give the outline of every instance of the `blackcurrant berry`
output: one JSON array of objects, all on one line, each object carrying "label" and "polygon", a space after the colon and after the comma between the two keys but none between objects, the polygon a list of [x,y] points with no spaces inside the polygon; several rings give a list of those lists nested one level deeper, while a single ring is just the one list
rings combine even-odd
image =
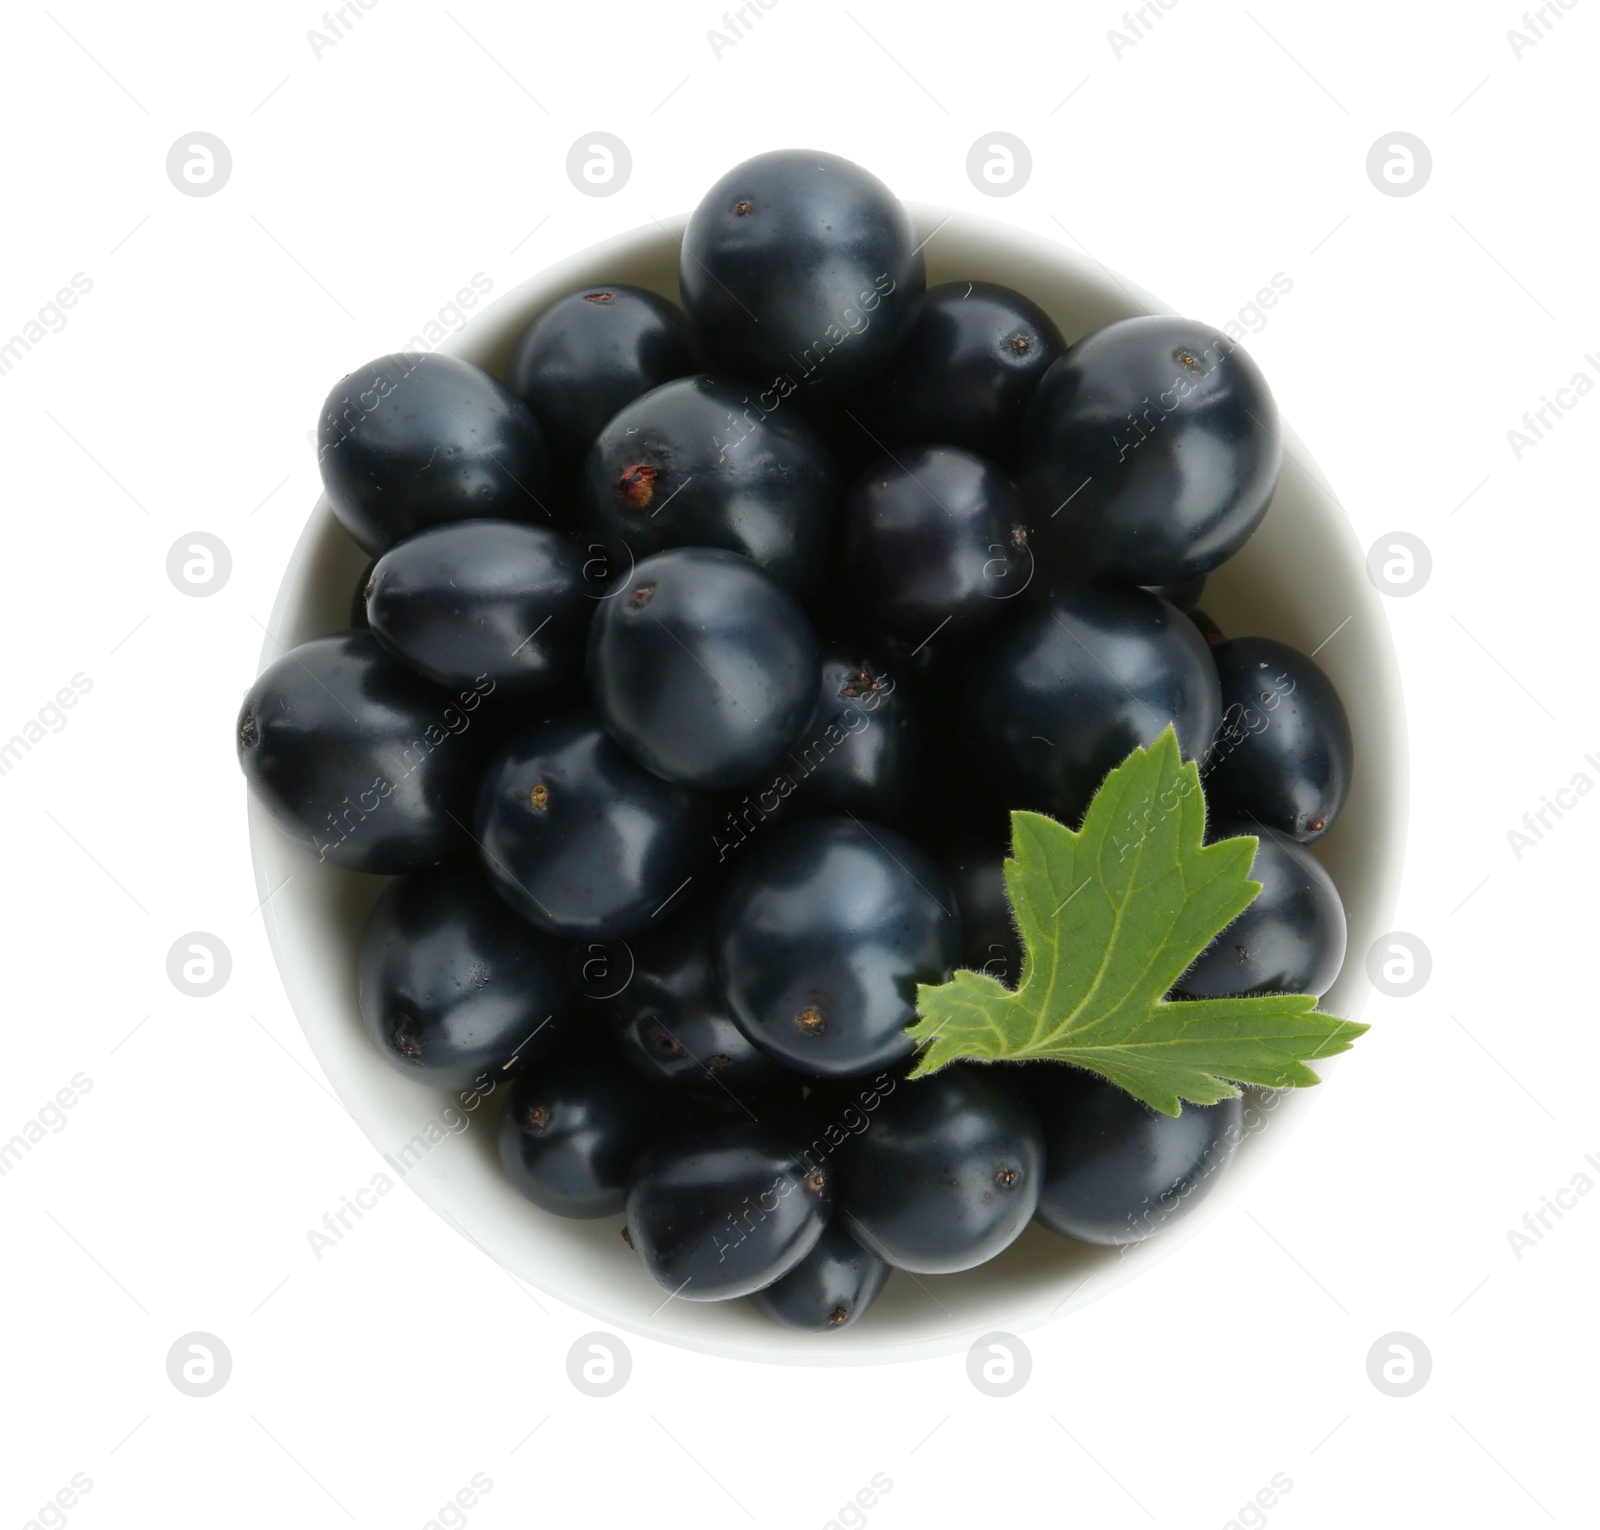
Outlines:
[{"label": "blackcurrant berry", "polygon": [[1196,606],[1203,593],[1207,576],[1200,574],[1188,580],[1170,584],[1145,586],[1149,592],[1163,598],[1193,618]]},{"label": "blackcurrant berry", "polygon": [[556,456],[566,462],[578,462],[610,419],[635,398],[691,370],[690,341],[686,320],[675,304],[649,290],[622,284],[603,284],[579,289],[555,300],[531,322],[518,341],[507,368],[506,383],[533,410]]},{"label": "blackcurrant berry", "polygon": [[749,1100],[778,1083],[785,1073],[778,1063],[753,1045],[731,1018],[714,977],[707,910],[697,904],[631,946],[633,973],[625,987],[606,1006],[617,1028],[623,1060],[644,1079],[696,1100]]},{"label": "blackcurrant berry", "polygon": [[1243,1102],[1239,1096],[1207,1107],[1185,1104],[1177,1117],[1163,1116],[1107,1080],[1057,1062],[1028,1065],[1030,1089],[1044,1132],[1045,1170],[1036,1219],[1063,1236],[1094,1244],[1115,1245],[1137,1242],[1171,1226],[1211,1192],[1240,1140]]},{"label": "blackcurrant berry", "polygon": [[679,275],[684,306],[697,337],[718,367],[762,384],[778,400],[798,389],[836,394],[849,390],[888,365],[919,317],[925,290],[925,263],[910,216],[880,180],[845,159],[812,150],[782,150],[757,155],[723,176],[696,207],[684,236]]},{"label": "blackcurrant berry", "polygon": [[1183,582],[1210,570],[1238,551],[1263,518],[1276,486],[1282,455],[1276,406],[1260,371],[1236,341],[1202,324],[1163,315],[1120,320],[1075,342],[1042,379],[1021,425],[1018,477],[1029,500],[1041,562],[1053,580],[1097,576],[1134,584],[1161,585]]},{"label": "blackcurrant berry", "polygon": [[885,374],[870,383],[849,401],[848,410],[881,450],[938,441],[1006,462],[1015,448],[1020,421],[1038,383],[1066,347],[1060,330],[1045,312],[1024,295],[990,282],[958,281],[929,288],[919,322]]},{"label": "blackcurrant berry", "polygon": [[809,719],[817,696],[819,661],[817,642],[803,610],[776,581],[743,556],[717,549],[680,547],[646,559],[600,603],[591,628],[588,673],[593,696],[610,732],[635,759],[666,781],[703,790],[722,790],[771,776]]},{"label": "blackcurrant berry", "polygon": [[918,446],[878,462],[857,480],[843,501],[840,529],[841,567],[865,621],[916,649],[937,640],[946,648],[969,639],[1006,613],[1008,600],[1027,585],[1028,539],[1019,496],[997,466],[967,451],[945,446]]},{"label": "blackcurrant berry", "polygon": [[1209,804],[1216,814],[1278,829],[1303,844],[1321,838],[1335,822],[1349,793],[1354,763],[1353,736],[1346,711],[1334,686],[1314,660],[1287,644],[1264,638],[1235,638],[1213,649],[1221,681],[1222,723],[1217,742],[1202,772]]},{"label": "blackcurrant berry", "polygon": [[248,692],[236,724],[236,751],[252,791],[278,824],[322,858],[354,870],[391,873],[422,869],[470,847],[465,835],[473,788],[486,746],[481,694],[452,695],[421,679],[385,652],[370,632],[351,632],[318,639],[291,650],[265,670]]},{"label": "blackcurrant berry", "polygon": [[1225,640],[1223,632],[1213,619],[1203,611],[1195,609],[1186,613],[1205,639],[1209,647],[1215,648],[1221,645]]},{"label": "blackcurrant berry", "polygon": [[1245,820],[1210,826],[1207,836],[1214,840],[1254,834],[1259,842],[1250,875],[1262,888],[1250,906],[1219,934],[1173,988],[1181,997],[1204,998],[1275,993],[1307,993],[1321,998],[1337,979],[1345,956],[1347,927],[1342,903],[1332,878],[1312,854],[1288,836]]},{"label": "blackcurrant berry", "polygon": [[803,1075],[841,1078],[876,1072],[913,1049],[904,1029],[914,1021],[916,985],[945,981],[960,955],[960,925],[949,890],[931,859],[907,838],[885,827],[849,818],[819,818],[774,829],[747,849],[721,892],[714,938],[718,974],[735,1020],[755,1044]]},{"label": "blackcurrant berry", "polygon": [[515,1083],[500,1122],[498,1142],[501,1163],[517,1190],[544,1210],[569,1218],[597,1218],[622,1212],[629,1174],[656,1128],[658,1111],[647,1087],[633,1075],[602,1058],[577,1051],[543,1063]]},{"label": "blackcurrant berry", "polygon": [[547,1055],[566,1031],[578,1003],[565,978],[563,948],[508,909],[473,867],[449,867],[417,873],[391,884],[370,915],[360,946],[358,998],[364,1027],[386,1060],[402,1072],[434,1087],[452,1090],[493,1084]]},{"label": "blackcurrant berry", "polygon": [[1005,885],[1003,864],[1009,850],[1004,836],[969,832],[950,843],[941,856],[941,864],[959,908],[962,923],[963,951],[961,966],[985,973],[1013,989],[1019,985],[1024,953]]},{"label": "blackcurrant berry", "polygon": [[716,816],[713,801],[663,781],[638,765],[608,736],[594,712],[583,710],[531,725],[514,735],[491,760],[479,791],[474,831],[493,885],[510,906],[535,926],[569,938],[603,941],[640,932],[667,912],[709,859]]},{"label": "blackcurrant berry", "polygon": [[787,802],[790,811],[831,814],[853,813],[878,822],[896,823],[915,812],[926,783],[929,741],[921,696],[888,665],[859,646],[835,646],[823,652],[818,702],[809,724],[790,749],[783,773],[795,784]]},{"label": "blackcurrant berry", "polygon": [[678,1299],[706,1301],[748,1295],[773,1283],[794,1268],[813,1249],[825,1226],[833,1201],[832,1168],[814,1165],[798,1153],[788,1128],[741,1118],[713,1123],[674,1135],[648,1149],[636,1164],[626,1195],[627,1228],[633,1247],[656,1282]]},{"label": "blackcurrant berry", "polygon": [[337,518],[367,552],[376,554],[427,527],[457,520],[491,518],[552,524],[550,457],[542,433],[527,405],[481,369],[449,355],[407,353],[381,357],[345,377],[328,395],[318,426],[318,456],[325,488]]},{"label": "blackcurrant berry", "polygon": [[927,1077],[902,1083],[880,1103],[866,1130],[845,1150],[839,1208],[851,1235],[888,1264],[920,1274],[943,1274],[969,1269],[996,1256],[1022,1232],[1038,1203],[1044,1168],[1044,1147],[1039,1122],[1019,1090],[990,1071],[952,1064]]},{"label": "blackcurrant berry", "polygon": [[1221,717],[1220,688],[1210,651],[1196,627],[1171,605],[1139,589],[1072,588],[1009,623],[975,658],[967,673],[961,709],[966,722],[965,742],[973,772],[990,783],[1008,809],[1027,808],[1051,813],[1075,827],[1106,774],[1138,746],[1149,746],[1170,723],[1186,758],[1204,759]]},{"label": "blackcurrant berry", "polygon": [[452,689],[488,683],[520,696],[551,692],[581,677],[589,621],[595,604],[585,593],[582,556],[569,539],[547,528],[506,521],[467,521],[431,528],[394,546],[378,560],[364,588],[371,629],[385,647],[427,678]]},{"label": "blackcurrant berry", "polygon": [[350,605],[349,622],[350,630],[370,630],[366,606],[369,583],[378,560],[374,558],[369,560],[357,579],[352,592]]},{"label": "blackcurrant berry", "polygon": [[583,475],[584,530],[619,572],[653,553],[679,546],[715,547],[744,554],[797,594],[811,594],[822,578],[840,484],[830,452],[794,408],[764,411],[750,385],[725,378],[691,375],[661,386],[622,409],[601,431],[585,461]]},{"label": "blackcurrant berry", "polygon": [[785,1276],[750,1298],[761,1313],[786,1327],[823,1333],[840,1330],[857,1321],[877,1298],[889,1276],[889,1266],[858,1244],[838,1219],[830,1222],[809,1254]]}]

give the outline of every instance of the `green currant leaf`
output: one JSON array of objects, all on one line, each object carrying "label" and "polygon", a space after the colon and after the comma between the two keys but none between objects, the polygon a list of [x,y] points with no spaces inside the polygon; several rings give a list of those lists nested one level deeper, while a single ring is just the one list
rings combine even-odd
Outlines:
[{"label": "green currant leaf", "polygon": [[1204,845],[1205,807],[1196,765],[1183,762],[1170,726],[1148,749],[1138,748],[1106,778],[1088,808],[1081,832],[1029,811],[1012,813],[1012,857],[1004,864],[1007,891],[1025,950],[1021,979],[1014,992],[989,975],[960,969],[949,983],[918,986],[918,1019],[907,1032],[922,1048],[912,1078],[959,1060],[1056,1060],[1097,1072],[1166,1115],[1178,1115],[1182,1100],[1207,1105],[1238,1094],[1237,1083],[1299,1088],[1320,1082],[1306,1062],[1345,1051],[1368,1027],[1317,1012],[1316,999],[1306,994],[1167,1001],[1166,993],[1209,943],[1249,905],[1261,888],[1249,876],[1258,842],[1251,836]]}]

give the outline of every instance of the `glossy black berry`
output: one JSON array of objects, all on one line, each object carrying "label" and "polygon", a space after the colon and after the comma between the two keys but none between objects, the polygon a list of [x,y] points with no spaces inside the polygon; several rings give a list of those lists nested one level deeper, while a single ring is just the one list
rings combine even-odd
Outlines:
[{"label": "glossy black berry", "polygon": [[740,1118],[688,1130],[650,1147],[636,1165],[626,1198],[627,1228],[632,1246],[661,1288],[684,1300],[717,1300],[747,1295],[773,1283],[794,1268],[815,1246],[829,1215],[833,1198],[832,1167],[813,1164],[800,1155],[786,1128]]},{"label": "glossy black berry", "polygon": [[367,589],[378,560],[374,558],[369,560],[357,579],[352,591],[350,607],[350,630],[369,630],[369,624],[366,607]]},{"label": "glossy black berry", "polygon": [[364,1028],[386,1060],[401,1072],[433,1087],[454,1090],[491,1085],[545,1056],[566,1031],[577,1002],[565,978],[563,947],[513,914],[473,867],[448,867],[417,873],[392,883],[371,913],[360,945],[358,995]]},{"label": "glossy black berry", "polygon": [[1221,733],[1202,774],[1207,798],[1213,813],[1277,829],[1303,844],[1317,840],[1334,824],[1348,796],[1354,769],[1354,744],[1348,717],[1336,689],[1314,660],[1287,644],[1264,638],[1235,638],[1213,649],[1220,678],[1223,710]]},{"label": "glossy black berry", "polygon": [[394,874],[428,867],[470,847],[464,833],[485,740],[481,694],[449,694],[417,676],[384,651],[371,633],[353,632],[313,640],[290,651],[264,671],[247,694],[236,724],[237,757],[254,793],[278,825],[322,858],[353,870]]},{"label": "glossy black berry", "polygon": [[838,1219],[830,1222],[809,1254],[784,1277],[750,1298],[758,1310],[782,1326],[806,1331],[825,1332],[843,1329],[858,1320],[876,1299],[888,1279],[890,1267],[858,1244]]},{"label": "glossy black berry", "polygon": [[881,1103],[865,1131],[845,1151],[839,1195],[841,1216],[855,1238],[890,1265],[920,1274],[943,1274],[969,1269],[996,1256],[1018,1236],[1034,1213],[1043,1179],[1044,1148],[1039,1121],[1017,1088],[987,1070],[953,1064],[925,1078],[901,1083]]},{"label": "glossy black berry", "polygon": [[1120,320],[1075,342],[1042,380],[1023,419],[1018,460],[1019,481],[1028,496],[1042,563],[1057,580],[1094,575],[1134,584],[1159,585],[1184,581],[1206,572],[1237,552],[1263,518],[1275,488],[1282,456],[1276,407],[1260,370],[1236,342],[1203,324],[1163,315]]},{"label": "glossy black berry", "polygon": [[779,1064],[753,1045],[731,1018],[714,976],[706,910],[695,906],[629,947],[633,974],[606,1008],[616,1027],[623,1059],[639,1076],[680,1096],[713,1100],[751,1100],[779,1082],[785,1072]]},{"label": "glossy black berry", "polygon": [[318,457],[325,488],[337,518],[365,550],[376,555],[426,527],[459,520],[493,518],[552,524],[549,453],[539,426],[527,405],[481,369],[449,355],[408,353],[381,357],[347,376],[328,394],[318,426]]},{"label": "glossy black berry", "polygon": [[841,566],[865,622],[917,649],[936,640],[946,648],[970,638],[1006,613],[1008,600],[1026,586],[1030,554],[1020,498],[999,467],[969,452],[947,446],[916,446],[878,462],[856,481],[842,503],[840,525]]},{"label": "glossy black berry", "polygon": [[631,1169],[650,1141],[657,1124],[657,1109],[646,1085],[607,1059],[577,1050],[542,1064],[515,1083],[499,1125],[499,1156],[509,1179],[523,1195],[546,1211],[569,1218],[595,1218],[621,1213]]},{"label": "glossy black berry", "polygon": [[794,788],[787,800],[788,810],[812,814],[853,814],[879,822],[897,823],[915,811],[925,790],[930,743],[924,698],[897,678],[896,670],[858,646],[836,646],[823,652],[818,703],[807,727],[791,747],[781,769]]},{"label": "glossy black berry", "polygon": [[1185,758],[1204,758],[1221,718],[1220,690],[1210,650],[1195,625],[1172,606],[1140,589],[1073,588],[1013,621],[980,652],[966,675],[962,712],[967,724],[965,740],[972,770],[996,791],[1007,808],[1046,811],[1075,827],[1104,776],[1138,746],[1148,746],[1171,723]]},{"label": "glossy black berry", "polygon": [[[593,1005],[604,1005],[616,998],[632,980],[636,965],[634,953],[635,942],[644,937],[635,937],[635,941],[619,938],[600,940],[589,939],[572,942],[568,948],[568,975],[574,989]],[[676,899],[662,919],[670,921],[678,917],[682,904]]]},{"label": "glossy black berry", "polygon": [[1342,903],[1332,878],[1310,852],[1280,832],[1243,820],[1207,826],[1211,841],[1245,835],[1254,835],[1259,843],[1250,875],[1262,888],[1248,908],[1221,932],[1172,990],[1180,997],[1204,998],[1275,993],[1307,993],[1321,998],[1337,980],[1346,951],[1347,927]]},{"label": "glossy black berry", "polygon": [[886,367],[910,333],[920,313],[926,282],[923,256],[909,214],[876,176],[837,156],[804,149],[763,153],[741,164],[715,184],[691,215],[683,242],[679,276],[685,309],[699,341],[718,367],[754,380],[780,401],[797,389],[838,394]]},{"label": "glossy black berry", "polygon": [[1190,579],[1170,584],[1145,586],[1149,592],[1162,598],[1193,617],[1196,606],[1203,593],[1207,576],[1200,574]]},{"label": "glossy black berry", "polygon": [[594,604],[585,589],[582,555],[567,537],[542,527],[507,521],[466,521],[432,528],[396,545],[379,559],[365,586],[370,628],[384,646],[423,676],[451,689],[489,684],[520,696],[549,693],[581,677],[588,627]]},{"label": "glossy black berry", "polygon": [[557,457],[570,463],[581,459],[608,421],[635,398],[691,370],[688,324],[675,304],[649,290],[622,284],[602,284],[565,294],[543,310],[521,335],[507,368],[506,385],[530,406]]},{"label": "glossy black berry", "polygon": [[1203,611],[1196,609],[1186,613],[1191,621],[1201,633],[1210,648],[1215,648],[1225,641],[1223,632],[1214,620]]},{"label": "glossy black berry", "polygon": [[1012,989],[1019,986],[1023,960],[1023,948],[1005,886],[1003,864],[1009,849],[1004,835],[969,832],[949,843],[941,856],[941,865],[957,903],[962,925],[963,943],[961,966],[990,975]]},{"label": "glossy black berry", "polygon": [[743,554],[796,592],[808,593],[821,581],[840,484],[830,452],[793,407],[766,411],[750,384],[708,376],[682,377],[636,399],[607,422],[588,454],[583,471],[584,528],[620,574],[650,554],[677,546],[716,547]]},{"label": "glossy black berry", "polygon": [[1137,1242],[1171,1226],[1211,1192],[1239,1142],[1244,1101],[1237,1097],[1207,1107],[1185,1104],[1177,1118],[1159,1114],[1125,1091],[1093,1074],[1061,1064],[1043,1063],[1027,1068],[1032,1095],[1044,1135],[1045,1170],[1036,1219],[1062,1236],[1105,1246]]},{"label": "glossy black berry", "polygon": [[1011,459],[1024,410],[1043,376],[1066,348],[1059,328],[1036,303],[1009,288],[986,282],[959,281],[928,288],[920,319],[885,375],[873,380],[847,407],[878,446],[894,448],[940,441],[1002,462]]},{"label": "glossy black berry", "polygon": [[587,671],[594,700],[611,733],[634,758],[664,780],[703,790],[721,790],[771,776],[809,719],[817,695],[819,656],[816,639],[801,606],[769,575],[741,555],[711,548],[676,548],[644,560],[598,604],[591,631]]},{"label": "glossy black berry", "polygon": [[596,714],[586,709],[530,725],[513,736],[490,761],[479,790],[474,831],[493,885],[510,906],[536,926],[565,937],[601,941],[635,934],[666,914],[710,856],[716,816],[713,801],[667,783],[639,766],[609,737]]},{"label": "glossy black berry", "polygon": [[952,897],[935,863],[911,841],[886,827],[848,818],[818,818],[771,830],[744,849],[721,894],[714,936],[717,968],[733,1017],[753,1042],[801,1074],[844,1078],[875,1072],[912,1051],[904,1029],[913,1022],[916,984],[944,982],[960,955],[960,926]]}]

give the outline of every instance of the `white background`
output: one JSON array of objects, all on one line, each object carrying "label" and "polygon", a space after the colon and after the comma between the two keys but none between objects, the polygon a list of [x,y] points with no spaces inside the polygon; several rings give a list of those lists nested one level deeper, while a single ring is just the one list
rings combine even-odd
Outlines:
[{"label": "white background", "polygon": [[[1600,801],[1586,796],[1518,859],[1506,833],[1600,754],[1593,685],[1596,506],[1591,393],[1518,459],[1506,433],[1579,371],[1600,379],[1592,210],[1596,5],[1579,0],[1517,57],[1518,3],[1171,5],[1134,44],[1114,3],[935,10],[888,0],[774,0],[719,57],[712,3],[546,7],[378,0],[317,56],[313,5],[54,4],[8,18],[3,341],[81,272],[93,288],[0,379],[5,488],[3,739],[82,675],[93,687],[0,782],[8,970],[0,1140],[26,1127],[78,1073],[92,1083],[0,1184],[5,1256],[0,1355],[0,1525],[26,1525],[80,1472],[93,1486],[48,1525],[425,1526],[479,1472],[493,1485],[447,1523],[825,1526],[879,1472],[893,1482],[863,1518],[875,1528],[1026,1522],[1223,1527],[1280,1472],[1293,1488],[1243,1522],[1289,1526],[1590,1523],[1599,1194],[1583,1198],[1518,1258],[1506,1234],[1597,1157],[1593,867],[1600,852]],[[382,1166],[319,1077],[277,981],[255,905],[231,727],[286,560],[318,488],[306,434],[333,379],[412,336],[481,271],[495,290],[604,236],[689,207],[725,167],[762,148],[824,147],[864,162],[906,196],[1003,216],[1089,253],[1185,312],[1220,325],[1281,271],[1294,286],[1248,343],[1367,544],[1402,529],[1428,544],[1435,570],[1420,593],[1386,602],[1405,671],[1414,756],[1407,880],[1396,922],[1431,948],[1433,978],[1415,997],[1371,1001],[1372,1029],[1269,1173],[1198,1240],[1107,1301],[1030,1336],[1032,1380],[1005,1401],[975,1391],[961,1357],[861,1370],[761,1369],[630,1337],[633,1377],[613,1398],[584,1397],[567,1381],[566,1352],[595,1322],[515,1283],[401,1188],[318,1260],[306,1234]],[[632,179],[611,197],[581,196],[565,174],[569,146],[600,129],[631,146]],[[968,148],[1000,129],[1031,147],[1032,180],[1005,200],[982,196],[966,176]],[[216,196],[180,196],[164,170],[170,145],[201,130],[227,143],[234,169]],[[172,942],[198,929],[232,951],[231,980],[209,999],[180,994],[165,970]],[[192,1330],[223,1339],[234,1371],[212,1397],[186,1397],[167,1380],[167,1350]],[[1433,176],[1415,196],[1382,196],[1366,175],[1368,148],[1399,130],[1427,143]],[[1397,1329],[1424,1341],[1434,1371],[1412,1397],[1387,1397],[1367,1379],[1368,1349]],[[196,530],[221,538],[233,560],[226,586],[194,599],[167,578],[168,548]]]}]

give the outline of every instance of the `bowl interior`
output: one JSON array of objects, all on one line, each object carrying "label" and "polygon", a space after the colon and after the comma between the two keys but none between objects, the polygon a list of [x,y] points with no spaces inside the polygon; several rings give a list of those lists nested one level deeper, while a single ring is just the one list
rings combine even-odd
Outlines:
[{"label": "bowl interior", "polygon": [[[515,1276],[608,1324],[728,1356],[794,1363],[864,1363],[953,1351],[992,1329],[1017,1332],[1087,1305],[1188,1241],[1246,1187],[1318,1097],[1318,1089],[1253,1096],[1238,1155],[1211,1195],[1173,1229],[1127,1251],[1091,1249],[1032,1226],[1000,1259],[966,1274],[916,1280],[897,1274],[860,1324],[824,1339],[781,1329],[742,1303],[666,1302],[618,1237],[621,1218],[578,1223],[549,1216],[523,1200],[501,1175],[495,1153],[496,1097],[468,1109],[458,1098],[420,1088],[383,1063],[363,1034],[356,1004],[355,952],[364,920],[385,881],[319,864],[278,831],[252,800],[249,837],[271,943],[289,998],[310,1045],[342,1101],[386,1161],[386,1169]],[[1350,921],[1349,959],[1324,1008],[1358,1018],[1368,990],[1360,956],[1388,923],[1396,898],[1404,842],[1406,763],[1400,680],[1386,620],[1351,527],[1292,430],[1283,427],[1284,473],[1265,523],[1242,552],[1209,579],[1203,605],[1228,633],[1277,637],[1317,656],[1345,699],[1356,739],[1357,769],[1347,810],[1316,850],[1341,889]],[[932,283],[977,278],[1015,287],[1044,306],[1070,341],[1121,316],[1170,310],[1138,288],[1056,244],[988,219],[913,204]],[[443,348],[499,374],[521,330],[551,299],[583,283],[627,281],[675,297],[680,220],[614,238],[531,278],[485,309]],[[285,573],[261,667],[294,645],[347,626],[350,597],[366,558],[339,526],[325,497],[319,499]]]}]

